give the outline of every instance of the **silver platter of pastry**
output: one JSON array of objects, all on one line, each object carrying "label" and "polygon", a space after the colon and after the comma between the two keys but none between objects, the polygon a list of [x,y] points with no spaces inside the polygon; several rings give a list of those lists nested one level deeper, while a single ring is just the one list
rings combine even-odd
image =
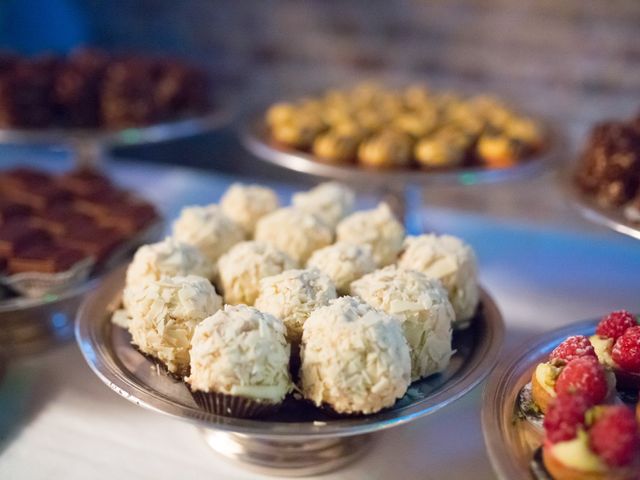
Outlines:
[{"label": "silver platter of pastry", "polygon": [[84,277],[67,284],[60,284],[44,293],[33,296],[10,296],[2,299],[5,289],[0,281],[0,350],[11,356],[33,354],[44,350],[53,345],[73,338],[75,316],[85,295],[97,287],[105,273],[112,271],[130,256],[137,246],[158,240],[164,230],[164,223],[160,218],[112,253],[103,267],[88,278]]},{"label": "silver platter of pastry", "polygon": [[294,171],[324,178],[339,180],[355,186],[362,185],[375,186],[382,189],[403,190],[408,185],[419,186],[442,185],[471,185],[501,182],[526,178],[543,172],[552,167],[562,157],[566,150],[565,140],[559,129],[550,122],[542,122],[545,127],[545,146],[541,153],[521,160],[515,166],[504,168],[489,168],[476,166],[435,169],[428,170],[417,168],[374,169],[356,165],[333,165],[319,161],[317,157],[309,153],[277,145],[271,140],[267,126],[264,121],[265,111],[260,111],[248,117],[241,134],[243,143],[248,150],[261,160]]},{"label": "silver platter of pastry", "polygon": [[405,396],[392,407],[374,415],[341,417],[319,409],[304,401],[288,398],[278,413],[263,419],[241,419],[210,414],[196,406],[185,384],[168,375],[132,346],[129,332],[110,323],[111,314],[119,306],[125,271],[121,269],[110,274],[100,286],[86,298],[78,314],[76,326],[76,337],[85,359],[99,378],[114,391],[137,405],[192,423],[201,428],[209,445],[218,453],[241,462],[247,467],[277,475],[309,475],[338,468],[363,453],[375,432],[406,423],[436,411],[466,394],[484,378],[494,366],[499,354],[504,335],[504,324],[500,313],[490,296],[483,290],[479,310],[470,328],[454,333],[454,348],[456,352],[445,372],[412,384]]},{"label": "silver platter of pastry", "polygon": [[514,354],[499,364],[489,377],[484,390],[481,415],[483,431],[486,445],[491,462],[498,476],[502,480],[536,478],[532,472],[531,467],[535,452],[541,446],[543,439],[543,431],[538,424],[525,417],[520,404],[521,393],[530,381],[534,370],[539,363],[546,361],[550,352],[569,336],[574,335],[592,336],[599,320],[589,320],[564,327],[546,334],[533,344],[529,341],[525,348],[516,349]]},{"label": "silver platter of pastry", "polygon": [[560,180],[564,190],[569,199],[572,204],[585,219],[618,232],[640,240],[640,211],[631,206],[623,207],[606,207],[598,203],[596,199],[586,194],[579,189],[574,180],[573,170],[568,170],[561,174]]}]

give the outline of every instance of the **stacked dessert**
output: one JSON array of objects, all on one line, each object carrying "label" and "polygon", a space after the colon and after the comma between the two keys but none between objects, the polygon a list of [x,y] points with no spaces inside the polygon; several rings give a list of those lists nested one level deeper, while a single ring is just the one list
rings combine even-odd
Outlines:
[{"label": "stacked dessert", "polygon": [[214,413],[247,417],[265,415],[279,407],[289,394],[337,414],[371,414],[393,405],[407,390],[411,383],[446,370],[452,355],[452,330],[467,327],[476,315],[479,301],[475,254],[462,240],[449,236],[425,235],[407,238],[403,227],[385,203],[373,209],[354,212],[354,192],[337,183],[325,183],[307,192],[294,194],[291,206],[281,207],[275,192],[262,186],[234,184],[217,204],[185,207],[174,223],[172,235],[161,242],[139,248],[127,270],[122,309],[114,313],[113,322],[129,330],[134,345],[187,385],[198,405]]},{"label": "stacked dessert", "polygon": [[209,78],[204,71],[175,59],[157,58],[141,55],[112,55],[102,51],[83,49],[64,57],[50,55],[32,58],[28,58],[6,53],[0,54],[0,128],[43,128],[48,127],[103,128],[112,129],[139,126],[182,117],[207,111],[210,105]]},{"label": "stacked dessert", "polygon": [[54,274],[67,271],[80,262],[91,259],[94,269],[100,269],[119,248],[127,245],[160,218],[153,206],[129,192],[116,187],[103,175],[90,170],[75,170],[56,175],[30,168],[16,168],[0,173],[0,275],[7,276],[32,272]]},{"label": "stacked dessert", "polygon": [[545,142],[541,127],[533,120],[517,113],[496,98],[484,95],[466,98],[449,92],[433,92],[419,85],[399,90],[384,89],[374,85],[364,84],[349,90],[331,90],[318,97],[305,98],[293,103],[277,103],[270,107],[265,117],[270,137],[276,144],[312,154],[320,162],[343,165],[356,163],[364,167],[382,169],[420,167],[426,169],[454,168],[464,166],[483,166],[489,168],[507,168],[543,150]]},{"label": "stacked dessert", "polygon": [[531,398],[534,404],[526,406],[529,418],[536,422],[536,414],[543,415],[544,440],[542,449],[544,466],[554,480],[566,480],[582,478],[597,479],[636,479],[640,477],[640,433],[636,416],[638,391],[640,387],[640,328],[637,317],[625,311],[616,311],[602,318],[593,337],[573,336],[568,338],[552,351],[547,362],[540,363],[534,371],[531,382]]}]

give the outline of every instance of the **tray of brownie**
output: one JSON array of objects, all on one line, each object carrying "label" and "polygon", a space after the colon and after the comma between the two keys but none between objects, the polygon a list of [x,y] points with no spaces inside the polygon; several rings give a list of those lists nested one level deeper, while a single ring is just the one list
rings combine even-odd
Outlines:
[{"label": "tray of brownie", "polygon": [[53,342],[71,338],[75,311],[83,295],[97,285],[101,276],[126,259],[137,246],[159,237],[163,227],[160,216],[154,206],[138,196],[115,185],[104,174],[88,169],[78,169],[55,175],[44,171],[22,167],[0,172],[0,348],[17,353],[25,353],[39,350]]},{"label": "tray of brownie", "polygon": [[226,124],[230,116],[228,110],[214,93],[210,73],[203,68],[176,58],[154,56],[146,54],[116,54],[93,48],[82,48],[65,56],[49,55],[26,57],[8,53],[0,53],[0,143],[65,145],[75,149],[78,155],[97,156],[101,149],[113,146],[139,144],[173,139],[208,131]]}]

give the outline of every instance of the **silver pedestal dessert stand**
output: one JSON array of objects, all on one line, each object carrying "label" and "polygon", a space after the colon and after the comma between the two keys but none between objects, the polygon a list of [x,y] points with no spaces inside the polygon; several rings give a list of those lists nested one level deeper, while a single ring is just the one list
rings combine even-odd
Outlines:
[{"label": "silver pedestal dessert stand", "polygon": [[369,416],[338,416],[317,408],[306,401],[288,398],[278,413],[263,419],[243,419],[210,414],[199,408],[192,399],[185,384],[163,372],[132,346],[129,332],[110,323],[110,313],[118,306],[126,272],[122,269],[109,275],[101,285],[86,298],[77,316],[76,337],[84,357],[96,375],[115,392],[139,406],[192,423],[202,430],[206,441],[217,453],[239,462],[244,466],[264,473],[291,476],[316,474],[340,467],[365,452],[376,432],[406,423],[439,410],[467,393],[487,375],[496,362],[504,336],[503,320],[492,298],[483,290],[479,311],[471,326],[454,334],[454,347],[456,351],[448,368],[442,373],[413,383],[405,396],[392,407]]},{"label": "silver pedestal dessert stand", "polygon": [[365,187],[369,190],[376,190],[384,200],[388,202],[398,216],[405,219],[407,224],[411,223],[409,218],[419,201],[422,188],[459,186],[487,184],[525,179],[538,174],[554,166],[566,153],[565,137],[553,122],[545,122],[547,145],[542,153],[508,168],[494,169],[479,167],[471,167],[438,170],[404,169],[376,170],[368,169],[354,165],[333,165],[321,162],[311,154],[275,145],[270,139],[267,127],[263,120],[265,112],[258,112],[248,117],[241,132],[241,138],[245,147],[262,161],[290,170],[318,177],[341,181],[356,187]]}]

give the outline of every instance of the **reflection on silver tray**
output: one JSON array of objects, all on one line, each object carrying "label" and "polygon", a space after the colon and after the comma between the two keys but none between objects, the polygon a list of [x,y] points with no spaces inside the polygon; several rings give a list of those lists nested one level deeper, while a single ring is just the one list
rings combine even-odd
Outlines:
[{"label": "reflection on silver tray", "polygon": [[491,462],[499,478],[504,480],[534,478],[530,467],[535,450],[542,444],[542,433],[539,427],[522,417],[518,403],[518,397],[523,387],[530,381],[532,373],[538,363],[545,361],[552,350],[570,335],[594,335],[598,320],[590,320],[562,328],[546,334],[532,345],[529,341],[526,348],[518,349],[515,354],[504,361],[491,373],[485,387],[482,405],[482,423],[485,441]]},{"label": "reflection on silver tray", "polygon": [[385,170],[374,170],[356,166],[339,166],[320,162],[311,154],[274,145],[271,141],[264,120],[264,112],[257,112],[248,118],[242,132],[242,139],[246,148],[259,158],[269,163],[302,173],[344,181],[355,185],[362,184],[379,186],[432,185],[468,185],[498,182],[525,178],[540,173],[549,168],[563,156],[566,147],[565,140],[558,127],[550,122],[545,123],[546,127],[545,131],[548,144],[546,148],[541,154],[525,160],[512,167],[499,169],[491,169],[480,167],[471,167],[446,170],[395,169]]},{"label": "reflection on silver tray", "polygon": [[573,170],[569,169],[561,174],[560,179],[563,188],[574,207],[578,210],[583,217],[593,222],[611,229],[618,232],[635,238],[640,240],[640,222],[633,222],[625,216],[624,207],[614,208],[607,208],[602,206],[592,197],[583,193],[575,184]]},{"label": "reflection on silver tray", "polygon": [[[490,296],[483,291],[480,311],[471,327],[454,335],[454,346],[457,351],[445,372],[413,384],[405,396],[392,407],[374,415],[337,418],[303,401],[288,399],[278,413],[261,420],[242,419],[213,415],[197,407],[184,384],[159,371],[153,363],[131,346],[129,333],[111,324],[109,314],[124,284],[124,269],[111,274],[97,290],[87,297],[78,314],[76,329],[76,337],[87,362],[96,374],[114,391],[140,406],[194,423],[205,429],[208,441],[222,433],[243,437],[245,455],[241,460],[264,467],[272,467],[281,460],[266,462],[251,456],[251,449],[257,446],[250,441],[258,439],[282,447],[284,441],[292,452],[304,444],[306,455],[321,448],[327,448],[328,439],[334,439],[330,447],[341,451],[341,458],[348,453],[337,438],[367,434],[405,423],[434,412],[464,395],[482,380],[495,364],[504,335],[504,325],[500,314]],[[287,465],[278,465],[280,473],[287,471]],[[313,468],[305,473],[324,471]],[[238,439],[226,439],[238,443]]]},{"label": "reflection on silver tray", "polygon": [[223,126],[230,121],[231,114],[229,110],[219,109],[203,115],[177,119],[160,123],[117,130],[47,128],[37,129],[0,129],[0,143],[11,144],[40,144],[49,145],[80,144],[93,144],[110,147],[115,146],[134,145],[164,141],[175,139],[198,134]]}]

